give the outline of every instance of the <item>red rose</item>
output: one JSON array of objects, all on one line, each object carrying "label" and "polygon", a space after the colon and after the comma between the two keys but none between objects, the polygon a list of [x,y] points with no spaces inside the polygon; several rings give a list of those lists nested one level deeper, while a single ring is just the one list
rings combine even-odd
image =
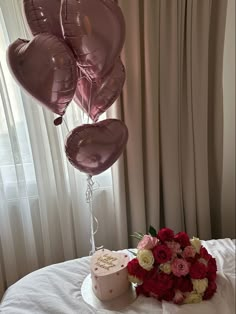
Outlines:
[{"label": "red rose", "polygon": [[208,286],[203,296],[203,300],[208,300],[213,296],[217,289],[217,285],[216,285],[215,281],[210,281],[209,283],[208,281]]},{"label": "red rose", "polygon": [[172,252],[170,248],[169,248],[165,245],[157,245],[153,250],[153,254],[156,262],[160,264],[166,263],[166,262],[170,260],[172,256]]},{"label": "red rose", "polygon": [[188,263],[193,264],[198,261],[198,260],[200,256],[199,254],[196,254],[195,257],[191,257],[185,258],[187,262],[190,262]]},{"label": "red rose", "polygon": [[207,273],[207,277],[209,281],[215,281],[217,276],[217,274],[215,273]]},{"label": "red rose", "polygon": [[192,279],[201,279],[205,278],[207,273],[207,269],[206,265],[205,265],[202,263],[197,261],[196,263],[195,261],[195,263],[191,265],[189,274]]},{"label": "red rose", "polygon": [[173,277],[164,273],[159,273],[157,277],[157,282],[159,293],[157,294],[162,295],[167,290],[171,289],[173,287],[174,283]]},{"label": "red rose", "polygon": [[175,295],[175,293],[173,289],[171,289],[167,290],[162,296],[160,296],[159,300],[164,300],[169,302],[172,301]]},{"label": "red rose", "polygon": [[208,269],[207,271],[211,273],[216,273],[217,269],[217,266],[215,258],[211,257],[208,262]]},{"label": "red rose", "polygon": [[184,232],[180,232],[174,236],[174,240],[179,243],[180,243],[181,247],[185,247],[190,245],[190,243],[189,236]]},{"label": "red rose", "polygon": [[157,238],[163,242],[167,241],[171,241],[174,237],[174,233],[173,230],[172,230],[168,228],[161,228],[163,229],[159,230],[157,237]]},{"label": "red rose", "polygon": [[205,247],[201,246],[200,251],[200,256],[206,260],[207,261],[212,257],[208,252]]},{"label": "red rose", "polygon": [[151,296],[150,295],[149,292],[144,289],[144,285],[142,284],[143,285],[138,285],[136,288],[137,297],[138,296],[141,294],[147,297]]},{"label": "red rose", "polygon": [[190,278],[187,276],[183,277],[175,277],[174,284],[174,286],[176,290],[180,290],[182,292],[191,292],[193,289],[193,285]]},{"label": "red rose", "polygon": [[129,275],[134,276],[138,278],[143,281],[145,278],[148,272],[148,271],[144,269],[140,266],[137,258],[133,258],[128,264],[127,267]]},{"label": "red rose", "polygon": [[149,291],[152,295],[161,296],[165,294],[167,290],[171,289],[173,286],[173,281],[172,276],[162,273],[161,273],[159,274],[158,274],[156,279],[155,280],[151,279],[150,280],[146,280],[143,284],[145,291]]},{"label": "red rose", "polygon": [[158,272],[158,268],[157,267],[153,267],[150,271],[147,271],[145,278],[145,280],[151,279],[156,280]]},{"label": "red rose", "polygon": [[146,291],[150,293],[153,297],[158,295],[160,291],[158,288],[158,286],[157,281],[152,279],[149,279],[144,281],[143,286],[144,291]]},{"label": "red rose", "polygon": [[213,282],[216,278],[217,267],[215,258],[211,257],[209,261],[208,260],[207,271],[207,276],[208,280],[212,281],[213,279]]}]

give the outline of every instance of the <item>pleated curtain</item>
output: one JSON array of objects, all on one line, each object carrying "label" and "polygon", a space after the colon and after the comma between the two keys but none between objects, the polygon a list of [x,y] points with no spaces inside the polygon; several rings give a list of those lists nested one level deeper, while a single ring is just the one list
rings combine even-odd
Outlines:
[{"label": "pleated curtain", "polygon": [[127,78],[121,101],[123,110],[120,114],[128,126],[130,136],[124,160],[128,233],[131,234],[135,231],[146,232],[150,223],[157,228],[164,227],[172,228],[175,232],[186,231],[192,236],[198,236],[203,239],[216,238],[221,237],[221,217],[222,147],[223,125],[222,75],[224,40],[227,0],[120,0],[119,3],[125,15],[127,27],[127,37],[122,57],[127,70]]}]

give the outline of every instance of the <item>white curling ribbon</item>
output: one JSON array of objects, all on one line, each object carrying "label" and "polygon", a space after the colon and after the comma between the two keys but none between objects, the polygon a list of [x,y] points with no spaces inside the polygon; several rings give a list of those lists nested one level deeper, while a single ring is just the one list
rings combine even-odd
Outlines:
[{"label": "white curling ribbon", "polygon": [[[98,231],[99,225],[98,220],[94,214],[93,213],[93,208],[92,203],[93,197],[93,193],[96,189],[94,187],[95,183],[92,178],[92,176],[88,175],[87,180],[87,181],[86,202],[88,203],[90,212],[90,226],[91,234],[90,236],[91,250],[89,254],[90,256],[94,254],[96,250],[95,240],[95,236]],[[96,228],[94,232],[94,229],[94,220],[96,224]],[[96,249],[100,249],[102,247],[100,247]]]},{"label": "white curling ribbon", "polygon": [[[91,250],[89,254],[90,256],[94,254],[96,250],[95,241],[95,236],[98,230],[99,226],[98,220],[94,214],[93,213],[93,207],[92,203],[93,199],[93,193],[96,189],[94,187],[95,183],[93,180],[91,175],[88,175],[87,178],[87,182],[86,201],[89,205],[90,217],[90,223],[91,237],[90,235]],[[91,109],[92,83],[91,81],[90,83],[90,87],[89,100],[88,107],[87,124],[89,124],[89,118]],[[96,224],[96,228],[94,232],[94,229],[94,220]],[[83,101],[83,95],[82,97],[82,103]],[[101,248],[100,246],[99,250]]]}]

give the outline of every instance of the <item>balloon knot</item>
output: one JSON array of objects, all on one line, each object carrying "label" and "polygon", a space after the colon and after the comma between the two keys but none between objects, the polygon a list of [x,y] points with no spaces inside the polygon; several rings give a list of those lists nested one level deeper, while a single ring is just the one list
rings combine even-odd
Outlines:
[{"label": "balloon knot", "polygon": [[62,116],[59,117],[54,120],[54,125],[57,126],[61,125],[63,121],[63,120]]}]

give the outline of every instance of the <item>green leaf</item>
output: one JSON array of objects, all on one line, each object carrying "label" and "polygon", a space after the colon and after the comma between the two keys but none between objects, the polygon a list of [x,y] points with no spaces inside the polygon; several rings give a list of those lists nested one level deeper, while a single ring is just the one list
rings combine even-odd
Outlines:
[{"label": "green leaf", "polygon": [[141,236],[142,238],[144,235],[144,234],[139,232],[134,232],[137,234]]},{"label": "green leaf", "polygon": [[150,226],[149,229],[149,234],[154,237],[158,236],[157,235],[157,233],[154,227]]},{"label": "green leaf", "polygon": [[134,237],[138,239],[138,240],[142,240],[142,239],[144,235],[143,234],[138,232],[134,232],[134,234],[129,236]]},{"label": "green leaf", "polygon": [[136,234],[132,235],[130,235],[130,236],[139,240],[139,241],[143,239],[142,238],[140,235]]},{"label": "green leaf", "polygon": [[137,232],[133,233],[141,238],[143,238],[144,235],[141,233]]}]

